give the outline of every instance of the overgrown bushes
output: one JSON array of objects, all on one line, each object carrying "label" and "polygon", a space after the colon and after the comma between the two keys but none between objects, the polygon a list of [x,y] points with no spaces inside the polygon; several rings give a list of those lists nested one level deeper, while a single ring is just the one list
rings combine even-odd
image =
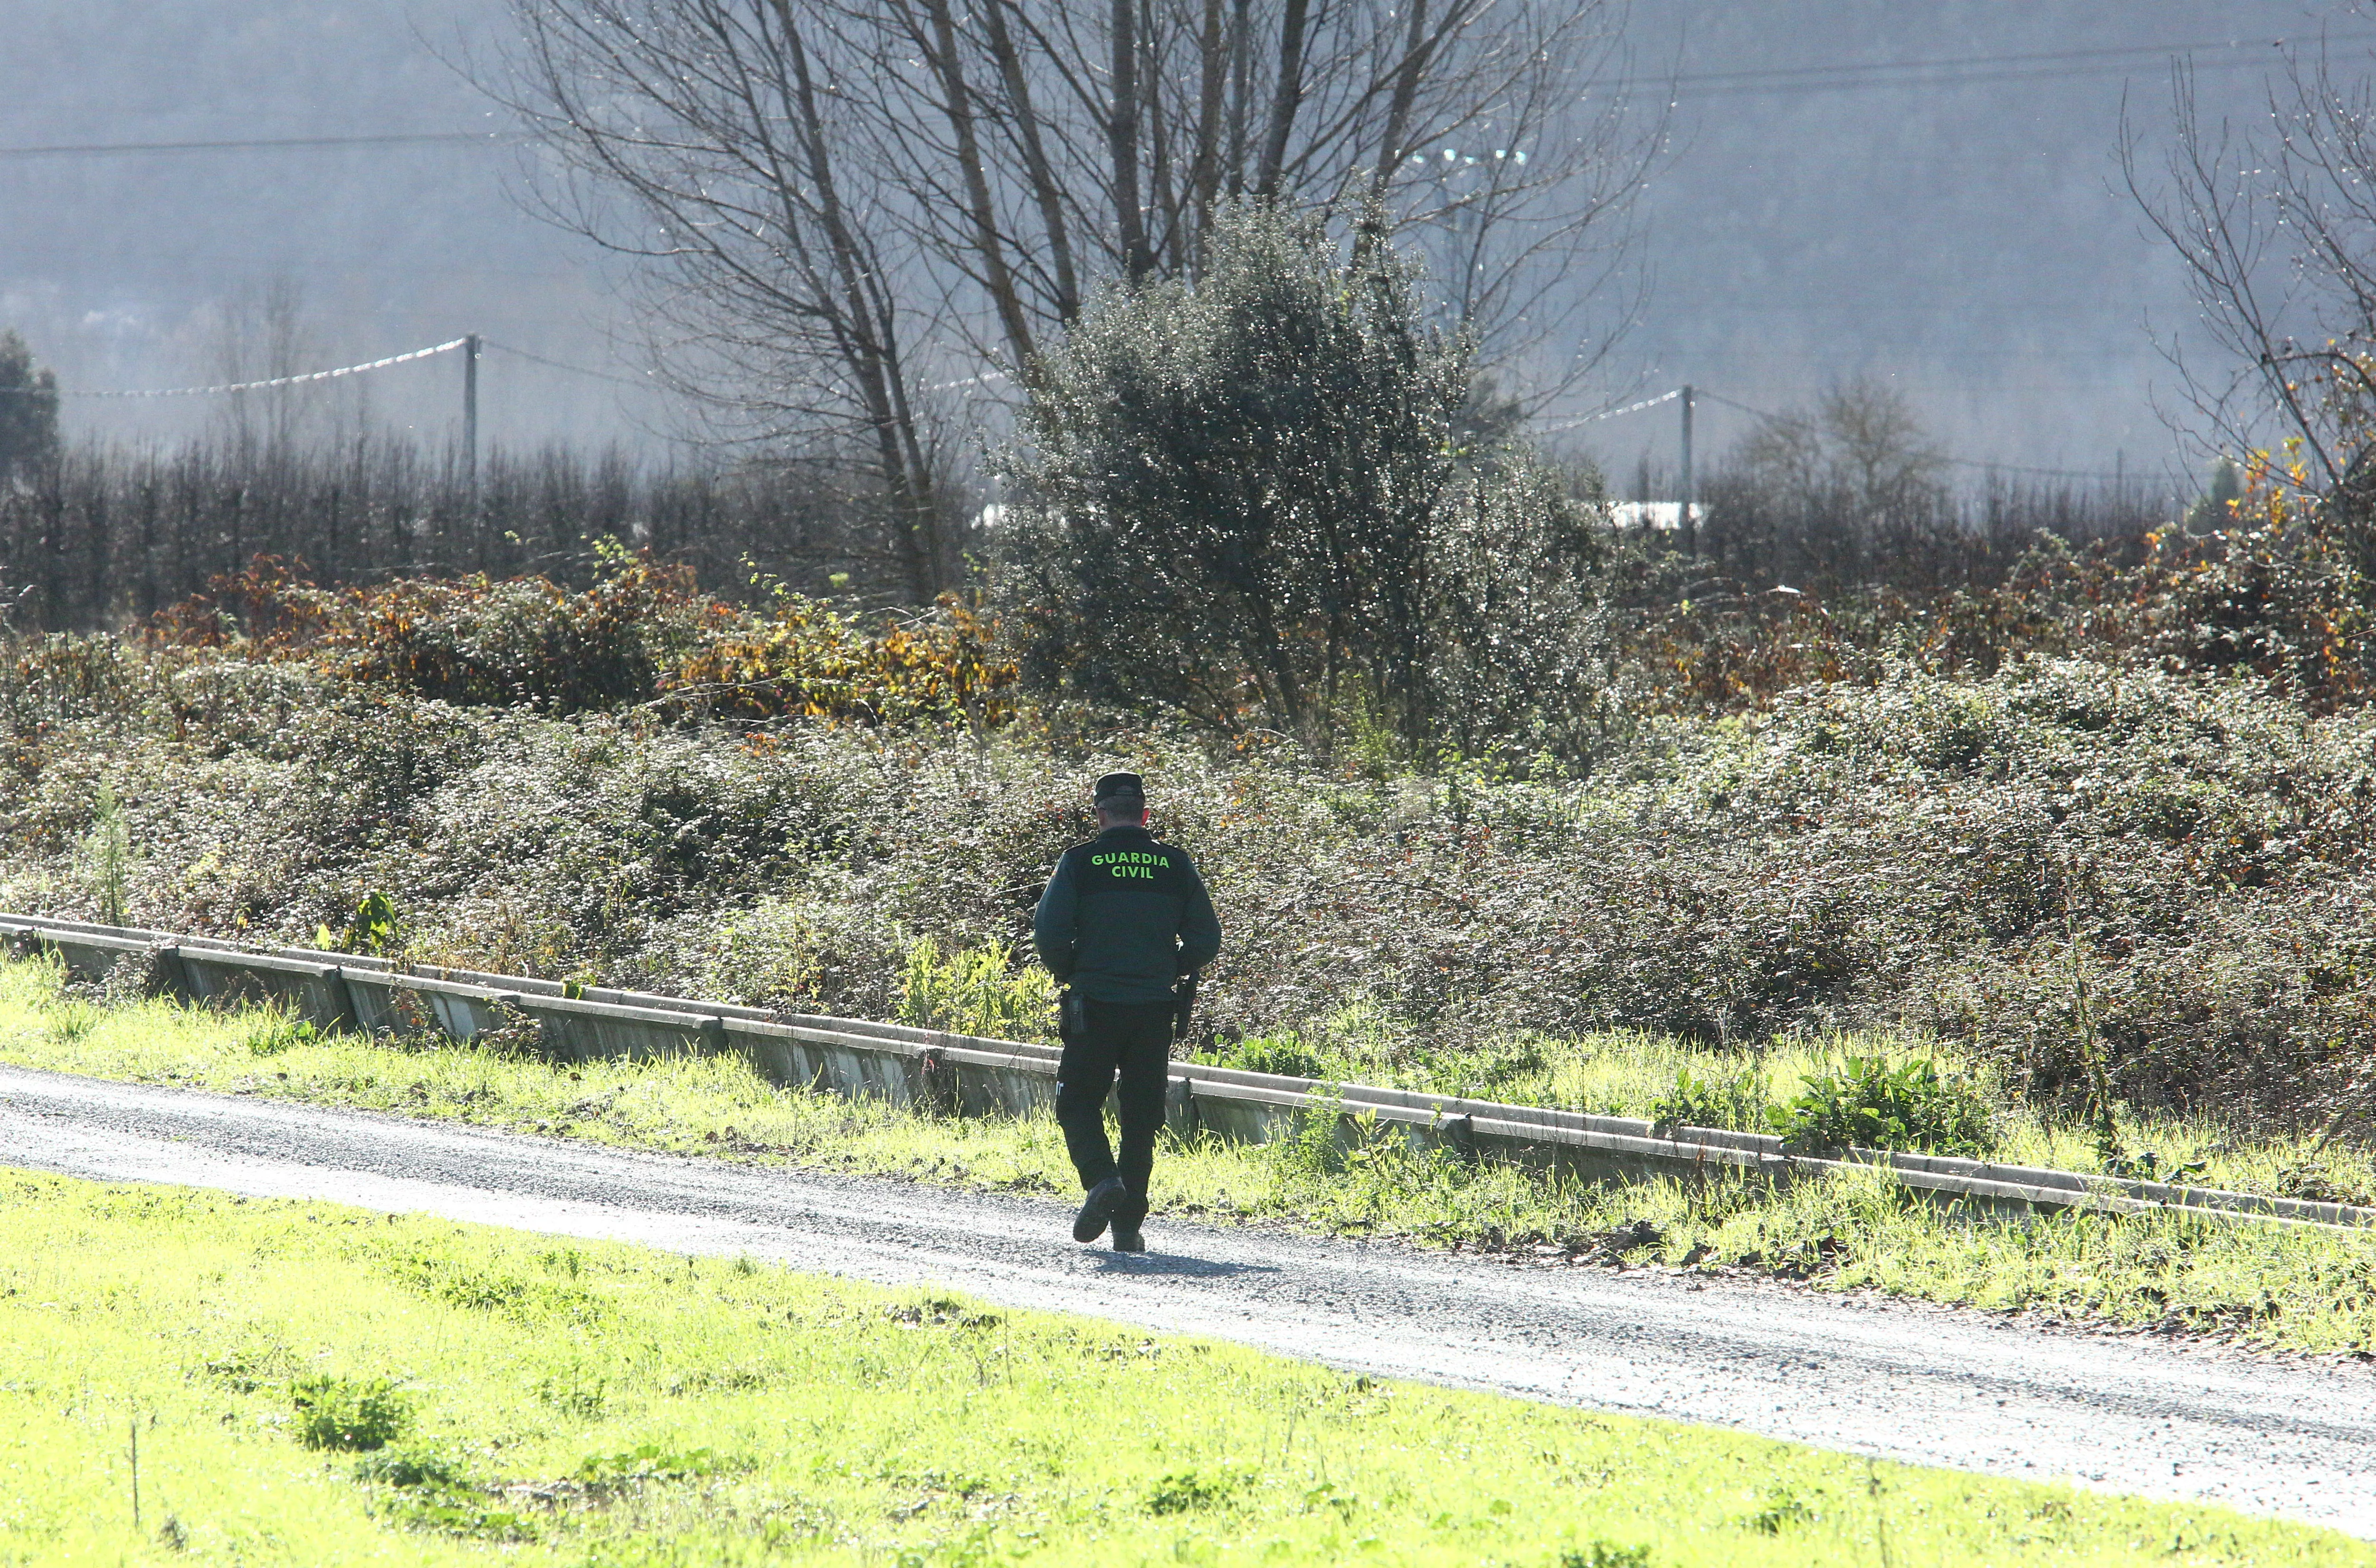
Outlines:
[{"label": "overgrown bushes", "polygon": [[[2100,1120],[2109,1102],[2322,1120],[2375,1069],[2376,741],[2363,582],[2351,541],[2283,497],[2264,467],[2216,531],[2161,535],[2132,559],[2044,545],[2007,581],[1930,602],[1685,604],[1667,563],[1609,545],[1587,650],[1598,667],[1497,662],[1494,628],[1524,641],[1567,600],[1491,600],[1430,679],[1478,724],[1476,738],[1414,757],[1406,743],[1302,745],[1255,731],[1183,741],[1141,712],[1033,698],[990,614],[961,603],[871,626],[789,593],[752,610],[707,599],[676,571],[617,553],[589,588],[478,579],[324,590],[268,564],[153,623],[147,638],[18,638],[0,665],[0,905],[303,942],[383,897],[372,930],[420,958],[993,1033],[1039,1029],[1045,992],[1018,964],[1031,901],[1058,852],[1088,829],[1082,780],[1115,764],[1150,774],[1161,828],[1198,851],[1231,937],[1206,992],[1216,1051],[1277,1064],[1338,1062],[1465,1088],[1538,1076],[1545,1040],[1622,1028],[1755,1051],[1788,1034],[1872,1026],[1958,1041],[2008,1095]],[[1870,1113],[1927,1147],[1979,1140],[1934,1088],[1874,1072],[1835,1083],[1838,1121]],[[1740,1124],[1746,1080],[1675,1090]],[[1506,555],[1485,507],[1473,549]],[[1805,1138],[1847,1134],[1809,1112]]]},{"label": "overgrown bushes", "polygon": [[1316,769],[1283,745],[1217,755],[1141,733],[1125,748],[1056,742],[1036,726],[787,724],[764,736],[651,708],[550,716],[525,706],[462,707],[384,681],[209,650],[64,639],[22,645],[0,669],[0,905],[89,918],[104,897],[89,849],[104,788],[119,801],[124,850],[109,874],[133,921],[171,928],[302,941],[346,928],[367,893],[385,893],[413,956],[725,998],[1006,1031],[1029,1026],[1013,960],[1046,867],[1087,827],[1083,780],[1115,762],[1149,773],[1161,828],[1199,852],[1230,938],[1206,992],[1216,1028],[1323,1054],[1348,1029],[1375,1070],[1436,1058],[1483,1084],[1522,1067],[1533,1040],[1621,1026],[1751,1049],[1789,1031],[1881,1024],[1966,1041],[2017,1097],[2080,1110],[2102,1083],[2128,1102],[2291,1118],[2318,1115],[2367,1072],[2376,1021],[2369,836],[2376,827],[2376,722],[2356,707],[2316,717],[2241,672],[2212,678],[2079,660],[2019,659],[1985,680],[1950,680],[1898,659],[1861,684],[1808,687],[1718,720],[1649,717],[1586,778],[1463,763],[1429,775]]},{"label": "overgrown bushes", "polygon": [[1788,1152],[1833,1157],[1857,1146],[1952,1155],[1978,1155],[1987,1151],[1993,1140],[1988,1108],[1972,1087],[1942,1075],[1930,1058],[1913,1055],[1893,1065],[1882,1057],[1850,1055],[1838,1072],[1808,1075],[1797,1095],[1774,1110],[1771,1120]]},{"label": "overgrown bushes", "polygon": [[402,578],[382,585],[324,588],[303,577],[291,563],[260,556],[246,571],[220,581],[214,592],[175,605],[150,622],[150,636],[181,646],[219,647],[237,640],[252,658],[308,660],[331,676],[359,683],[394,685],[421,696],[465,706],[519,706],[545,712],[566,713],[649,700],[656,694],[665,659],[689,651],[706,626],[732,616],[732,610],[696,595],[689,571],[620,560],[589,588],[576,594],[544,578]]},{"label": "overgrown bushes", "polygon": [[994,624],[953,596],[945,596],[933,611],[886,619],[880,631],[870,635],[853,619],[814,601],[785,594],[762,616],[748,618],[689,655],[665,682],[669,708],[679,715],[716,716],[748,723],[792,719],[896,725],[933,719],[956,721],[977,730],[1003,724],[1015,717],[1017,666],[998,639]]},{"label": "overgrown bushes", "polygon": [[[591,587],[574,592],[545,578],[421,578],[329,589],[306,579],[291,563],[266,557],[148,621],[143,636],[161,648],[232,651],[251,661],[303,663],[336,682],[469,707],[515,707],[554,715],[659,704],[672,717],[720,716],[749,723],[788,719],[883,725],[950,719],[985,729],[1011,719],[1016,666],[998,645],[991,624],[953,597],[927,611],[879,617],[877,626],[779,588],[764,609],[749,610],[698,592],[690,571],[611,547]],[[53,663],[89,683],[80,661],[60,656],[42,661],[42,679]]]},{"label": "overgrown bushes", "polygon": [[1952,678],[1987,677],[2025,658],[2076,658],[2179,673],[2245,672],[2317,713],[2366,701],[2376,689],[2376,640],[2370,635],[2376,595],[2356,532],[2300,501],[2287,477],[2256,459],[2246,493],[2197,530],[2173,522],[2140,535],[2078,547],[2042,532],[2000,579],[1925,592],[1851,585],[1826,598],[1795,588],[1739,584],[1686,572],[1676,558],[1619,554],[1609,584],[1610,617],[1634,711],[1715,714],[1762,707],[1796,686],[1841,682],[1869,684],[1905,666]]},{"label": "overgrown bushes", "polygon": [[296,1420],[295,1431],[301,1443],[311,1448],[355,1451],[379,1450],[400,1439],[410,1430],[414,1414],[412,1400],[386,1378],[355,1379],[330,1374],[317,1374],[295,1378],[291,1384],[291,1401]]}]

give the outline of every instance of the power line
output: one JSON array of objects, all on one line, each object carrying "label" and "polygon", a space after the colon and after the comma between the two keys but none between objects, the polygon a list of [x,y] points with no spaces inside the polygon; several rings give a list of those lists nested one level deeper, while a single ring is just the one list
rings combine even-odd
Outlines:
[{"label": "power line", "polygon": [[1007,373],[993,369],[977,375],[942,383],[928,385],[920,389],[925,392],[934,392],[977,386],[996,381],[1004,381],[1009,379]]},{"label": "power line", "polygon": [[[1991,471],[2002,471],[2075,479],[2119,479],[2126,476],[2117,470],[2081,470],[2029,466],[1943,456],[1942,460],[1953,466]],[[1694,386],[1693,398],[1715,402],[1783,427],[1809,430],[1816,429],[1812,422],[1801,418],[1776,413]],[[1555,434],[1611,418],[1641,411],[1680,398],[1683,388],[1678,387],[1629,406],[1540,428],[1540,434]]]},{"label": "power line", "polygon": [[[555,360],[487,339],[481,340],[485,347],[550,368],[625,386],[647,387],[649,383]],[[922,391],[940,391],[977,386],[1007,379],[1006,373],[992,370],[975,376],[923,386]]]},{"label": "power line", "polygon": [[149,398],[237,393],[275,388],[329,380],[394,366],[464,348],[470,341],[467,337],[365,362],[320,371],[238,383],[157,389],[109,390],[60,390],[56,395],[65,398]]},{"label": "power line", "polygon": [[2158,44],[1911,60],[1836,63],[1801,67],[1763,67],[1741,70],[1690,73],[1676,77],[1678,87],[1722,88],[1788,87],[1805,81],[1827,87],[1859,78],[1919,72],[2074,65],[2086,61],[2101,65],[2114,62],[2245,48],[2283,48],[2286,39],[2247,41],[2230,40],[2195,44]]},{"label": "power line", "polygon": [[[2083,60],[2157,55],[2239,46],[2241,41],[2229,40],[2200,44],[2132,45],[2045,52],[1946,57],[1924,60],[1836,63],[1800,67],[1763,67],[1741,70],[1690,73],[1677,78],[1680,85],[1702,85],[1835,77],[1852,73],[2073,62]],[[2269,40],[2265,42],[2281,45],[2284,40]]]},{"label": "power line", "polygon": [[645,387],[647,383],[552,359],[490,339],[481,339],[484,346],[529,362],[561,371],[626,386]]},{"label": "power line", "polygon": [[2006,472],[2038,476],[2092,480],[2134,480],[2135,476],[2118,470],[2078,470],[1972,459],[1945,456],[1941,459],[1951,466],[1991,472]]},{"label": "power line", "polygon": [[[0,387],[0,393],[113,399],[166,398],[241,393],[327,381],[415,362],[467,347],[471,339],[466,337],[364,362],[319,371],[238,383],[167,388],[89,390],[27,387]],[[645,386],[645,383],[552,359],[481,338],[481,345],[551,368],[628,386]]]},{"label": "power line", "polygon": [[[1671,81],[1676,93],[1699,97],[1800,94],[1906,87],[1973,85],[2114,74],[2141,60],[2211,54],[2215,58],[2192,60],[2197,70],[2262,65],[2262,51],[2281,50],[2293,41],[2279,37],[2180,44],[2116,46],[2090,49],[1682,74]],[[352,135],[42,144],[0,148],[0,160],[63,157],[329,149],[415,145],[512,145],[531,139],[523,132],[396,132]],[[2325,42],[2346,45],[2376,42],[2376,34],[2348,34]]]},{"label": "power line", "polygon": [[[1900,87],[1978,85],[1997,82],[2057,79],[2119,73],[2142,59],[2215,54],[2215,58],[2191,61],[2198,71],[2264,65],[2263,51],[2283,50],[2291,41],[2280,37],[2177,45],[2140,45],[2097,49],[1685,74],[1673,78],[1677,96],[1788,95]],[[2340,45],[2376,42],[2376,34],[2348,34],[2324,42]]]},{"label": "power line", "polygon": [[1588,415],[1544,427],[1541,434],[1557,434],[1610,419],[1641,411],[1674,400],[1681,396],[1681,388],[1674,388],[1650,398],[1624,407]]},{"label": "power line", "polygon": [[61,144],[0,147],[0,159],[17,160],[103,155],[314,149],[434,144],[477,144],[492,146],[522,140],[518,135],[497,132],[444,133],[423,132],[341,136]]},{"label": "power line", "polygon": [[[465,337],[368,362],[324,370],[239,383],[149,389],[69,390],[30,386],[0,388],[0,392],[67,398],[122,399],[232,394],[316,383],[400,365],[468,347],[473,339]],[[542,366],[621,386],[642,387],[649,384],[555,360],[481,337],[480,345]],[[1682,388],[1677,387],[1634,403],[1542,427],[1539,434],[1557,434],[1658,407],[1681,398]],[[2120,478],[2116,471],[2064,469],[1947,457],[1942,459],[1955,467],[2077,479]],[[1813,430],[1813,422],[1795,416],[1778,414],[1700,387],[1693,395],[1784,427]],[[944,384],[950,387],[1004,378],[995,371],[965,381]]]}]

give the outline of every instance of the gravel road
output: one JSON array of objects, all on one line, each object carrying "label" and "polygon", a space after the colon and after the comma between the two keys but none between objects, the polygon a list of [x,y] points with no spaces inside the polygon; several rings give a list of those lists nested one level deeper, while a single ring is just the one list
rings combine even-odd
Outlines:
[{"label": "gravel road", "polygon": [[2057,1335],[1939,1308],[1822,1299],[1768,1285],[1693,1279],[1658,1270],[1531,1269],[1404,1249],[1154,1221],[1144,1258],[1074,1246],[1057,1204],[595,1147],[428,1122],[0,1068],[0,1164],[104,1180],[184,1183],[264,1196],[308,1198],[708,1254],[750,1254],[809,1270],[897,1285],[942,1284],[1012,1306],[1083,1313],[1159,1330],[1215,1336],[1348,1369],[1729,1427],[1893,1458],[2168,1498],[2203,1498],[2376,1537],[2376,1375],[2358,1367],[2280,1362],[2084,1335]]}]

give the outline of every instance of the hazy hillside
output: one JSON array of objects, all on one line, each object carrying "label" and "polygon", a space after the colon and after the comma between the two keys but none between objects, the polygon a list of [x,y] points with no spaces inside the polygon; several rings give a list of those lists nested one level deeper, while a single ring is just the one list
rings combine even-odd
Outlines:
[{"label": "hazy hillside", "polygon": [[[2133,123],[2157,144],[2169,119],[2168,48],[2304,34],[2326,19],[2336,42],[2376,32],[2333,6],[2171,0],[2152,6],[1812,0],[1744,6],[1681,0],[1635,12],[1636,69],[1645,81],[1664,68],[1678,75],[1675,160],[1645,202],[1657,283],[1634,350],[1661,368],[1651,388],[1687,379],[1763,407],[1792,399],[1827,375],[1866,372],[1897,378],[1967,456],[2035,464],[2108,468],[2123,446],[2131,470],[2166,461],[2170,440],[2149,405],[2148,388],[2175,389],[2144,329],[2181,330],[2191,312],[2174,265],[2142,228],[2113,157],[2124,96]],[[2205,113],[2265,113],[2266,46],[2192,51]],[[1670,409],[1650,434],[1611,424],[1601,447],[1628,470],[1645,434],[1671,453]],[[2065,56],[1917,71],[1894,64],[2055,53]],[[1720,445],[1743,422],[1720,407],[1708,410],[1708,433]]]},{"label": "hazy hillside", "polygon": [[[1808,0],[1748,7],[1681,0],[1635,14],[1630,50],[1645,89],[1676,76],[1675,151],[1642,206],[1655,284],[1645,318],[1603,391],[1686,380],[1762,407],[1789,401],[1837,374],[1897,376],[1966,456],[2053,465],[2160,467],[2170,445],[2147,399],[2160,368],[2143,325],[2181,326],[2187,309],[2171,265],[2140,232],[2109,157],[2124,91],[2139,124],[2157,135],[2168,113],[2164,48],[2290,34],[2332,11],[2339,38],[2353,25],[2336,7],[2171,0],[2151,7]],[[632,374],[609,348],[616,309],[588,251],[521,214],[505,193],[519,155],[498,147],[417,146],[0,158],[0,322],[20,326],[75,386],[154,386],[210,378],[220,361],[209,312],[278,276],[302,284],[323,362],[394,351],[471,330],[554,360]],[[469,130],[502,124],[433,52],[481,46],[503,17],[498,0],[418,0],[409,6],[233,0],[179,9],[102,0],[16,0],[0,61],[0,147]],[[493,439],[636,435],[655,410],[614,385],[498,354],[487,362],[487,423]],[[453,418],[457,369],[449,360],[376,377],[373,408],[435,430]],[[1664,462],[1672,446],[1672,408],[1594,428],[1591,445],[1624,474],[1645,448]],[[164,433],[197,415],[191,404],[80,402],[70,412],[77,427]],[[2198,53],[2206,101],[2249,112],[2265,47],[2242,69],[2230,50]],[[1881,64],[2115,50],[2133,52],[1934,71],[1857,69]],[[1743,416],[1708,408],[1703,440],[1720,447]]]},{"label": "hazy hillside", "polygon": [[[515,148],[433,143],[346,148],[233,150],[0,159],[0,321],[19,326],[73,386],[159,386],[220,378],[208,311],[281,277],[299,284],[318,337],[313,364],[374,357],[476,331],[550,358],[617,373],[604,333],[614,311],[590,254],[521,213],[505,194],[518,167]],[[291,0],[229,0],[201,7],[156,7],[106,0],[25,0],[10,7],[15,45],[0,49],[0,147],[489,130],[503,122],[441,59],[504,14],[496,0],[327,6]],[[604,437],[625,430],[616,386],[492,354],[484,366],[485,419],[494,438],[529,441],[561,433]],[[437,425],[455,419],[460,370],[453,357],[374,377],[369,390],[379,414]],[[200,411],[186,402],[71,406],[76,423],[132,431],[182,428]]]}]

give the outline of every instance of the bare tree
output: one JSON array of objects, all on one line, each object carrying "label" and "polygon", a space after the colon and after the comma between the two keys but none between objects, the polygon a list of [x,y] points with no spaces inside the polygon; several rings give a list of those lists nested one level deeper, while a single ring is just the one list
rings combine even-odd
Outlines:
[{"label": "bare tree", "polygon": [[646,277],[650,315],[667,338],[659,364],[675,386],[773,442],[797,442],[829,474],[858,450],[878,488],[887,539],[908,592],[922,600],[956,582],[961,566],[946,449],[911,373],[916,343],[933,325],[912,317],[906,303],[931,293],[885,206],[905,199],[861,148],[849,84],[868,64],[849,55],[845,40],[789,0],[516,0],[522,38],[505,96],[540,131],[555,162],[538,192],[549,216],[613,251],[658,264]]},{"label": "bare tree", "polygon": [[1522,391],[1553,396],[1591,367],[1607,339],[1584,315],[1627,255],[1621,214],[1663,131],[1633,125],[1618,78],[1616,0],[512,0],[522,39],[498,93],[541,131],[549,160],[538,189],[549,216],[643,262],[662,367],[676,386],[771,441],[797,438],[826,459],[863,450],[910,590],[923,597],[956,580],[964,533],[955,473],[966,443],[937,393],[1004,381],[1028,386],[1051,339],[1073,325],[1099,283],[1196,277],[1223,210],[1244,201],[1323,212],[1349,247],[1389,237],[1429,256],[1444,315]]},{"label": "bare tree", "polygon": [[1928,508],[1942,490],[1946,459],[1901,391],[1866,377],[1835,386],[1822,397],[1812,414],[1788,414],[1764,418],[1743,444],[1737,461],[1776,493],[1833,492],[1846,498],[1857,511],[1872,516]]},{"label": "bare tree", "polygon": [[1817,558],[1847,582],[1884,578],[1893,557],[1914,554],[1928,537],[1953,527],[1951,499],[1944,481],[1947,460],[1900,390],[1863,377],[1833,386],[1811,410],[1764,418],[1710,482],[1714,515],[1708,542],[1717,558]]},{"label": "bare tree", "polygon": [[1048,334],[1075,321],[1083,304],[1082,277],[1197,276],[1219,205],[1245,198],[1334,212],[1356,245],[1388,235],[1429,256],[1447,315],[1471,331],[1487,361],[1506,369],[1550,343],[1558,357],[1529,368],[1546,396],[1591,368],[1616,319],[1580,332],[1583,311],[1622,269],[1630,248],[1622,215],[1664,132],[1662,120],[1638,125],[1628,113],[1616,42],[1622,11],[1610,0],[838,0],[842,33],[876,62],[870,101],[885,159],[915,198],[918,242],[987,299],[987,312],[957,301],[953,320],[980,322],[976,348],[1027,374]]},{"label": "bare tree", "polygon": [[[301,374],[333,363],[321,329],[305,306],[303,285],[286,277],[276,277],[235,290],[208,312],[201,374],[221,384],[237,384]],[[367,378],[355,377],[343,388],[335,384],[304,384],[232,393],[218,400],[213,420],[233,450],[254,456],[291,453],[326,421],[338,419],[337,401],[342,390],[356,398]]]},{"label": "bare tree", "polygon": [[2165,345],[2211,445],[2228,452],[2297,442],[2305,482],[2314,490],[2358,495],[2376,487],[2369,458],[2376,447],[2376,84],[2366,57],[2339,66],[2325,43],[2287,52],[2267,91],[2267,121],[2248,130],[2203,117],[2191,68],[2172,68],[2172,134],[2156,175],[2140,135],[2124,118],[2120,152],[2126,188],[2185,266],[2202,324],[2223,362],[2207,367],[2174,341]]}]

